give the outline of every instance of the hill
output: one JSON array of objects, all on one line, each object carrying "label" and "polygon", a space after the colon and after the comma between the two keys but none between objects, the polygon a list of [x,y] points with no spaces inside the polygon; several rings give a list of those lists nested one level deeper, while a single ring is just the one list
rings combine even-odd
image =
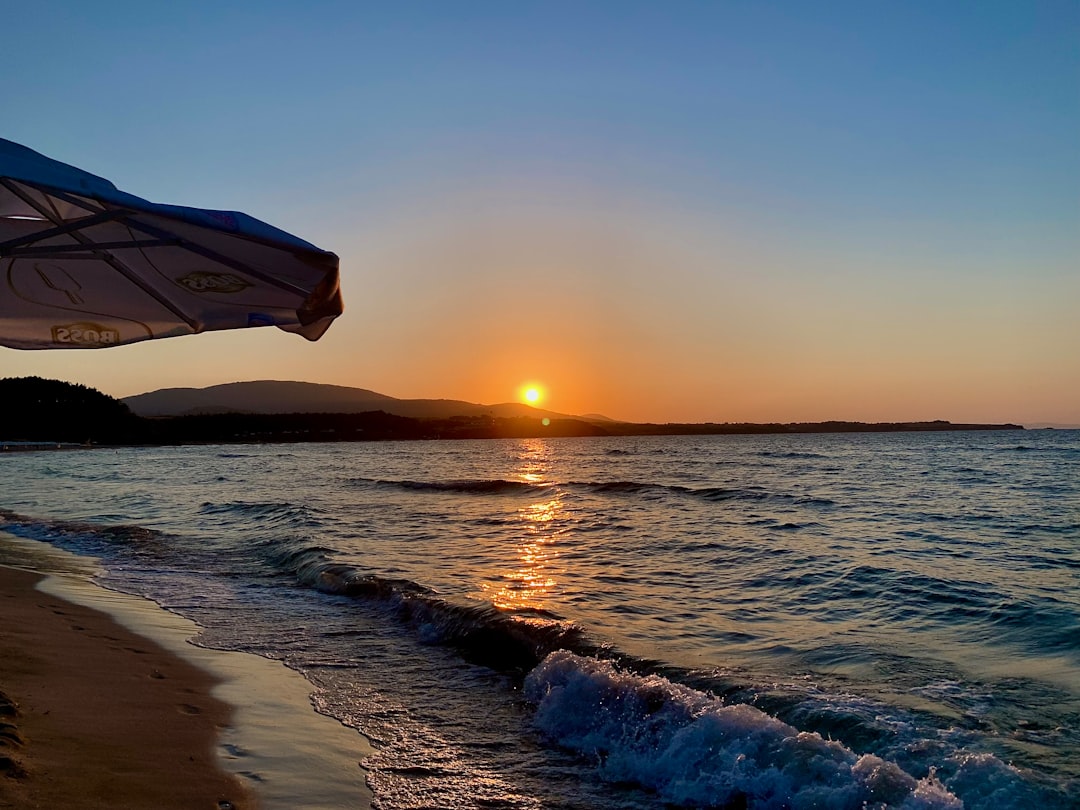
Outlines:
[{"label": "hill", "polygon": [[557,419],[576,418],[567,415],[536,408],[522,403],[506,403],[487,405],[444,399],[399,399],[365,389],[305,382],[279,381],[252,381],[231,383],[202,388],[169,388],[128,397],[122,400],[135,414],[146,417],[181,416],[236,413],[257,414],[320,413],[361,413],[379,411],[396,416],[418,419],[442,419],[487,416],[498,418],[528,417]]},{"label": "hill", "polygon": [[0,379],[0,440],[6,441],[96,443],[125,443],[139,434],[140,422],[123,403],[94,389],[81,385],[35,377]]}]

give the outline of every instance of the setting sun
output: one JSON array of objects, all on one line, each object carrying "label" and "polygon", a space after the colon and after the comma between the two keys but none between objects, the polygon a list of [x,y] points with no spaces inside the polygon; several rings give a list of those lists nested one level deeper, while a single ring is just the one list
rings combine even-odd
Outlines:
[{"label": "setting sun", "polygon": [[543,391],[539,386],[532,384],[527,384],[521,388],[520,396],[522,400],[529,404],[537,404],[543,398]]}]

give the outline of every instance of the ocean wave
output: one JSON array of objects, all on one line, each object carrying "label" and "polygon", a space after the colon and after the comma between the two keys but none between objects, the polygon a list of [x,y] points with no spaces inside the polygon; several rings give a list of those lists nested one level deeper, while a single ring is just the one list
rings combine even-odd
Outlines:
[{"label": "ocean wave", "polygon": [[837,505],[835,501],[825,498],[787,493],[777,493],[756,487],[740,488],[710,487],[697,488],[685,486],[633,481],[611,481],[609,482],[570,482],[566,487],[599,494],[626,495],[643,495],[648,494],[695,498],[713,502],[736,501],[762,501],[781,502],[814,507],[831,507]]},{"label": "ocean wave", "polygon": [[421,640],[428,643],[454,647],[467,661],[499,671],[526,673],[532,669],[552,651],[566,648],[584,646],[583,631],[572,623],[533,611],[504,611],[487,604],[459,605],[441,599],[420,596],[403,600],[400,607],[405,619],[418,630]]},{"label": "ocean wave", "polygon": [[303,580],[308,570],[328,563],[333,550],[319,545],[314,545],[286,537],[274,537],[265,539],[253,545],[261,557],[269,563],[275,573],[290,576]]},{"label": "ocean wave", "polygon": [[1045,453],[1069,457],[1080,455],[1080,448],[1072,447],[1065,447],[1054,445],[1041,446],[1037,445],[1026,445],[1023,444],[1001,449],[1006,452],[1033,453]]},{"label": "ocean wave", "polygon": [[1058,600],[1048,599],[1045,604],[1036,604],[1029,601],[1011,598],[998,603],[985,618],[985,622],[998,637],[1025,645],[1035,650],[1075,654],[1080,652],[1080,615]]},{"label": "ocean wave", "polygon": [[351,483],[355,485],[383,487],[410,491],[483,495],[517,494],[532,493],[550,488],[554,484],[546,483],[535,483],[498,479],[433,481],[391,480],[364,478],[352,478]]},{"label": "ocean wave", "polygon": [[0,509],[0,529],[15,535],[57,544],[63,547],[93,554],[103,548],[119,545],[137,547],[155,543],[164,535],[159,531],[134,524],[118,524],[104,525],[81,521],[57,520],[24,516],[5,509]]},{"label": "ocean wave", "polygon": [[228,502],[224,503],[204,502],[199,506],[199,515],[219,515],[237,518],[263,526],[270,525],[284,525],[310,528],[320,526],[322,522],[313,509],[304,505],[285,502]]},{"label": "ocean wave", "polygon": [[45,477],[66,479],[74,481],[78,481],[98,483],[117,482],[124,480],[123,472],[116,470],[104,470],[82,471],[65,467],[57,467],[47,466],[40,469],[39,474]]},{"label": "ocean wave", "polygon": [[848,599],[864,600],[864,609],[875,608],[888,619],[910,622],[916,615],[925,623],[948,627],[963,626],[979,633],[988,642],[1015,644],[1032,650],[1074,653],[1080,650],[1080,615],[1066,602],[1046,596],[1041,602],[1021,599],[986,582],[936,577],[921,573],[867,565],[856,565],[834,577],[824,570],[757,578],[749,583],[752,587],[776,587],[781,584],[788,589],[802,589],[809,604],[835,604]]},{"label": "ocean wave", "polygon": [[386,577],[362,571],[351,565],[331,561],[328,550],[317,546],[281,551],[274,556],[279,566],[294,573],[299,583],[324,593],[364,600],[375,600],[391,606],[400,620],[413,629],[422,643],[453,647],[468,661],[504,672],[528,672],[553,650],[569,647],[586,651],[596,649],[585,640],[581,628],[547,611],[532,609],[506,610],[487,603],[461,604],[442,598],[431,589],[407,579]]},{"label": "ocean wave", "polygon": [[755,487],[741,488],[707,487],[697,488],[680,485],[627,480],[606,481],[532,482],[498,479],[476,479],[436,481],[392,480],[358,477],[350,479],[351,485],[365,487],[381,487],[413,492],[452,493],[472,495],[538,494],[557,487],[585,493],[618,496],[688,497],[714,502],[737,501],[763,501],[793,504],[815,508],[836,507],[836,502],[828,498],[789,493],[778,493]]},{"label": "ocean wave", "polygon": [[[1063,807],[1061,794],[990,753],[967,750],[940,739],[932,745],[914,719],[872,700],[848,695],[801,694],[773,700],[746,688],[709,677],[691,685],[590,656],[560,651],[550,654],[525,680],[525,696],[535,707],[535,725],[551,742],[588,758],[606,780],[636,784],[653,791],[668,804],[701,807],[794,808],[896,808],[992,810],[1020,806]],[[930,751],[936,752],[937,763],[925,762]]]},{"label": "ocean wave", "polygon": [[535,724],[551,741],[595,761],[601,775],[609,781],[637,784],[655,792],[663,801],[676,805],[701,807],[794,808],[828,807],[833,809],[890,808],[960,810],[965,804],[931,773],[920,779],[872,753],[861,755],[816,733],[803,732],[749,705],[731,704],[658,676],[644,676],[622,672],[609,662],[561,651],[549,655],[525,680],[525,696],[535,707]]},{"label": "ocean wave", "polygon": [[798,459],[822,459],[829,457],[821,453],[794,451],[773,451],[765,450],[755,454],[760,457],[771,458]]}]

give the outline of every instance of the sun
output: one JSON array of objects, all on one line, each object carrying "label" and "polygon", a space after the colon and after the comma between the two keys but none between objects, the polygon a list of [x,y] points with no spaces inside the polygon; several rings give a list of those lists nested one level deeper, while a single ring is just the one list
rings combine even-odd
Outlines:
[{"label": "sun", "polygon": [[520,390],[520,396],[523,401],[531,405],[538,404],[542,399],[544,395],[543,389],[538,385],[530,383],[523,386]]}]

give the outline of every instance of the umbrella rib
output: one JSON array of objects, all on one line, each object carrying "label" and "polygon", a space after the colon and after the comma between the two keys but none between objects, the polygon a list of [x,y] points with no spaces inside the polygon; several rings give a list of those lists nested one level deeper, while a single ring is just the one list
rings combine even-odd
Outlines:
[{"label": "umbrella rib", "polygon": [[[184,239],[166,230],[141,221],[127,218],[132,212],[126,211],[119,218],[129,227],[164,240],[169,240],[177,246],[222,265],[246,274],[263,282],[291,293],[306,296],[309,292],[304,288],[265,273],[245,263]],[[95,210],[84,202],[62,191],[52,190],[45,192],[76,206],[89,210]],[[261,239],[250,239],[258,244],[273,244]],[[121,209],[104,209],[103,213]]]},{"label": "umbrella rib", "polygon": [[[178,246],[179,242],[172,240],[150,239],[146,240],[108,242],[95,242],[90,245],[56,245],[32,247],[7,247],[8,243],[0,244],[0,256],[46,258],[59,254],[67,254],[90,250],[139,249],[150,247],[157,247]],[[83,256],[67,255],[62,258],[99,258],[95,256]]]},{"label": "umbrella rib", "polygon": [[[99,258],[184,322],[195,332],[200,332],[198,321],[190,317],[173,302],[148,285],[117,258],[101,250]],[[57,220],[56,215],[49,211],[16,185],[9,183],[6,179],[0,178],[0,183],[47,219],[59,227],[63,227]],[[94,251],[94,241],[76,229],[72,229],[67,232],[88,249]],[[120,209],[119,215],[113,218],[122,220],[127,212]],[[112,209],[104,214],[118,209]]]},{"label": "umbrella rib", "polygon": [[[89,227],[122,218],[126,213],[119,210],[103,212],[99,214],[72,221],[66,224],[0,243],[0,256],[14,254],[14,248],[62,235],[68,234]],[[3,185],[14,193],[19,194],[17,190],[12,188],[5,179],[0,181]],[[24,201],[34,205],[33,201],[23,197]],[[50,215],[49,221],[56,222]]]},{"label": "umbrella rib", "polygon": [[302,287],[274,277],[256,269],[245,263],[184,239],[162,228],[140,221],[125,220],[125,224],[131,228],[164,240],[175,240],[179,247],[211,260],[222,265],[246,274],[263,282],[279,288],[291,293],[305,296],[309,293]]},{"label": "umbrella rib", "polygon": [[[93,213],[99,213],[108,210],[103,203],[96,199],[85,199],[71,194],[61,189],[51,187],[42,185],[32,185],[33,188],[52,198],[61,200],[71,205]],[[110,210],[124,210],[119,208]],[[31,185],[28,181],[25,185]]]}]

